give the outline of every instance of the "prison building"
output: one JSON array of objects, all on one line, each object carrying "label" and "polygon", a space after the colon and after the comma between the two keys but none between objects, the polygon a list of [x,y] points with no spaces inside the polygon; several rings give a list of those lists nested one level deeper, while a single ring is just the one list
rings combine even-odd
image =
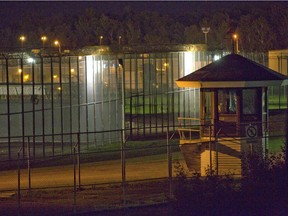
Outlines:
[{"label": "prison building", "polygon": [[[112,50],[108,47],[104,46],[87,47],[76,51],[53,52],[42,49],[27,50],[19,52],[1,54],[0,65],[0,121],[2,126],[0,131],[1,153],[2,158],[10,158],[15,156],[20,147],[25,148],[25,143],[29,142],[33,149],[34,156],[43,156],[70,153],[75,143],[80,141],[83,149],[92,146],[102,145],[120,140],[123,133],[131,139],[157,136],[165,134],[167,130],[176,130],[178,115],[199,116],[199,107],[193,100],[199,98],[199,90],[195,89],[181,90],[175,85],[175,80],[204,66],[211,60],[207,56],[205,45],[197,45],[189,44],[176,46],[142,48],[124,47],[121,52]],[[195,108],[187,110],[186,106]]]}]

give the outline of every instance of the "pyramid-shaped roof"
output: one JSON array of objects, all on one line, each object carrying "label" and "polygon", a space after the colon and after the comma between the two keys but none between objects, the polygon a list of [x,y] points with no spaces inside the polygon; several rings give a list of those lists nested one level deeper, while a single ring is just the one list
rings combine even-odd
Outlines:
[{"label": "pyramid-shaped roof", "polygon": [[283,75],[264,66],[244,57],[237,54],[229,54],[214,62],[192,73],[177,80],[176,82],[179,87],[214,88],[220,88],[253,87],[262,87],[276,85],[286,84],[288,77]]}]

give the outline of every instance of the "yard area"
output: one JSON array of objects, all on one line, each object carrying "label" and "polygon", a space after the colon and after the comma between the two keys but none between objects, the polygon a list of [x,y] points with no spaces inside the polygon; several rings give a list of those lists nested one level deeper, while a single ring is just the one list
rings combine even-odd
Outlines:
[{"label": "yard area", "polygon": [[[38,216],[39,215],[70,215],[76,213],[83,215],[119,215],[119,211],[123,211],[123,194],[121,184],[110,184],[106,185],[93,185],[82,187],[82,189],[77,191],[76,205],[74,205],[74,199],[73,188],[46,189],[27,191],[22,191],[21,204],[21,215],[25,216],[32,215]],[[167,204],[169,191],[169,186],[168,181],[164,179],[165,180],[158,180],[141,182],[131,182],[126,185],[126,205],[127,213],[131,211],[131,215],[135,215],[135,211],[136,207],[150,206],[162,206]],[[0,209],[1,213],[7,215],[17,215],[17,197],[16,195],[9,198],[1,198]],[[146,210],[143,212],[136,215],[160,215],[158,210],[157,214],[150,212],[150,214]],[[161,211],[162,215],[168,215],[165,212]]]},{"label": "yard area", "polygon": [[[48,167],[41,167],[32,169],[31,174],[31,182],[32,190],[28,190],[28,169],[21,169],[21,215],[67,215],[82,212],[98,212],[102,210],[123,208],[123,206],[131,208],[137,206],[161,204],[166,203],[169,199],[169,188],[167,154],[158,154],[131,158],[126,160],[126,176],[125,193],[121,184],[122,176],[120,160],[108,160],[96,162],[88,162],[81,164],[81,188],[78,188],[78,178],[77,181],[77,190],[74,195],[74,169],[73,165],[68,165]],[[18,210],[17,181],[17,170],[9,170],[0,172],[0,187],[2,192],[0,192],[0,211],[8,215],[16,215]],[[181,159],[181,153],[177,152],[172,155],[174,159]]]},{"label": "yard area", "polygon": [[[171,193],[174,189],[174,181],[169,181],[169,169],[166,141],[151,140],[147,142],[130,141],[127,145],[127,157],[125,162],[126,182],[123,188],[122,182],[122,165],[119,151],[112,151],[119,148],[119,144],[112,144],[109,146],[104,146],[99,149],[90,149],[90,151],[96,150],[100,152],[96,154],[86,151],[81,156],[81,187],[78,189],[78,170],[76,170],[76,176],[77,190],[74,194],[74,174],[73,157],[62,158],[62,160],[54,158],[49,158],[50,166],[45,165],[45,161],[39,161],[37,166],[35,162],[31,164],[31,191],[28,190],[28,175],[27,164],[22,167],[21,172],[21,191],[20,210],[18,200],[17,191],[18,176],[17,169],[3,170],[0,173],[0,212],[6,215],[16,215],[21,210],[21,215],[70,215],[75,213],[83,215],[129,215],[150,216],[154,215],[165,216],[174,212],[173,207],[167,202],[171,200]],[[275,133],[269,137],[269,152],[280,152],[285,142],[285,137],[279,135],[279,127],[278,122],[283,119],[283,115],[274,114],[269,117],[276,123],[272,126]],[[176,174],[174,161],[179,161],[185,167],[185,163],[176,141],[172,147],[171,160],[173,178]]]}]

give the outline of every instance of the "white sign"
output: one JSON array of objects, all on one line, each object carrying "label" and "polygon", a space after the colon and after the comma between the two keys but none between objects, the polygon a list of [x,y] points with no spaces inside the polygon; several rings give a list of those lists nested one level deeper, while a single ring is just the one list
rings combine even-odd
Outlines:
[{"label": "white sign", "polygon": [[248,125],[250,126],[246,126],[246,137],[253,138],[257,137],[258,134],[257,127],[256,125]]},{"label": "white sign", "polygon": [[[19,85],[9,85],[9,95],[22,95],[22,87]],[[23,88],[23,95],[33,95],[33,86],[31,85],[28,86],[24,85]],[[40,85],[34,85],[34,95],[42,95],[42,86]],[[0,86],[0,95],[7,95],[7,86],[2,86],[4,85]],[[45,95],[45,87],[43,90],[43,95]]]}]

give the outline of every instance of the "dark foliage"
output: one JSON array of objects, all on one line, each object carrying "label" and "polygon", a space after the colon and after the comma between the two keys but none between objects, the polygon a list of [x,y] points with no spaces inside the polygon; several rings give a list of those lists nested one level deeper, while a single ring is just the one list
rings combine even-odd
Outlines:
[{"label": "dark foliage", "polygon": [[204,177],[200,177],[199,174],[192,174],[192,177],[189,177],[189,172],[184,169],[177,161],[174,168],[177,170],[177,176],[175,184],[175,194],[176,200],[174,204],[174,211],[179,215],[240,215],[285,215],[288,209],[286,204],[288,200],[288,187],[287,183],[288,177],[285,161],[283,154],[272,154],[267,160],[260,155],[251,153],[243,156],[243,175],[241,179],[232,178],[231,175],[221,176],[216,176],[213,172]]},{"label": "dark foliage", "polygon": [[[27,37],[24,47],[35,48],[43,46],[39,37],[46,35],[48,39],[46,46],[53,46],[53,42],[56,38],[61,41],[63,47],[71,49],[94,45],[99,45],[99,37],[103,35],[102,44],[118,47],[119,37],[121,35],[121,45],[142,45],[196,43],[204,43],[204,35],[200,27],[206,26],[211,28],[208,34],[208,45],[210,50],[231,50],[232,36],[234,32],[239,34],[239,50],[245,52],[262,52],[271,49],[288,48],[288,40],[286,40],[288,33],[288,4],[284,2],[267,2],[263,3],[235,2],[228,3],[212,2],[193,4],[189,12],[177,13],[176,7],[174,13],[170,13],[164,8],[168,8],[167,2],[163,3],[163,7],[153,10],[137,10],[130,7],[119,8],[118,13],[111,14],[87,3],[87,9],[84,3],[77,9],[76,3],[67,2],[64,7],[63,3],[54,3],[50,5],[43,3],[29,3],[22,4],[16,1],[15,4],[3,3],[0,12],[2,20],[0,34],[1,38],[0,45],[1,49],[20,47],[19,36],[23,34]],[[114,2],[103,2],[100,4],[117,4]],[[189,8],[189,1],[184,4]],[[149,3],[150,8],[154,5]]]}]

